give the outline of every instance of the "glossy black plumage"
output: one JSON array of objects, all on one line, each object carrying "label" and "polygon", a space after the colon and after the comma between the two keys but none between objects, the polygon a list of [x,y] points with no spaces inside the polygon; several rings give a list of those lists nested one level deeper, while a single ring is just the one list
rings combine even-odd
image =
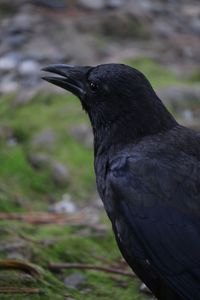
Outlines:
[{"label": "glossy black plumage", "polygon": [[[73,88],[77,84],[76,94],[80,99],[83,107],[87,112],[90,118],[94,134],[95,169],[98,190],[112,224],[118,245],[126,261],[159,299],[164,300],[200,300],[200,135],[178,124],[164,106],[153,90],[149,82],[139,71],[124,65],[109,64],[95,67],[68,67],[58,65],[48,67],[44,70],[59,74],[59,67],[64,80],[72,82],[69,74],[73,74]],[[49,77],[44,78],[65,88],[63,78],[61,84]],[[74,76],[78,71],[77,82]]]}]

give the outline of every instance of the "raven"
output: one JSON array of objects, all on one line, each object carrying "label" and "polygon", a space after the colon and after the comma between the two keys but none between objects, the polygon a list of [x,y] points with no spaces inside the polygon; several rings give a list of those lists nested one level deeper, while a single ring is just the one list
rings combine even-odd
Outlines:
[{"label": "raven", "polygon": [[126,261],[138,276],[159,300],[200,300],[200,134],[180,125],[169,112],[158,97],[147,79],[140,71],[123,64],[104,64],[93,67],[87,66],[72,66],[59,64],[48,66],[42,70],[59,75],[60,76],[45,76],[44,79],[73,93],[80,99],[82,106],[90,118],[94,136],[94,164],[96,176],[97,188],[111,222],[118,246]]}]

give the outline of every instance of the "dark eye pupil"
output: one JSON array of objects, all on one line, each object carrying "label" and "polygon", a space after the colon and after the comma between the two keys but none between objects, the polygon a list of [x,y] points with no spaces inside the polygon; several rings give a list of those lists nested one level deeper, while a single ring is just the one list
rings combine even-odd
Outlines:
[{"label": "dark eye pupil", "polygon": [[92,82],[91,81],[90,86],[91,90],[96,91],[98,87],[97,84],[96,84]]}]

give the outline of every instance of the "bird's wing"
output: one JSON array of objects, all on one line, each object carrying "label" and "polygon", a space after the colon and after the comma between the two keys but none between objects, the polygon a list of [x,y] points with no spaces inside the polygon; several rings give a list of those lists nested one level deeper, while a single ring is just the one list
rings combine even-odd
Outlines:
[{"label": "bird's wing", "polygon": [[[108,192],[107,193],[108,197],[107,202],[111,201],[114,208],[120,217],[115,221],[119,223],[123,220],[139,240],[148,261],[163,279],[167,283],[185,299],[195,300],[200,299],[200,163],[193,157],[180,153],[178,157],[172,155],[154,158],[152,157],[141,157],[141,155],[128,155],[126,154],[114,159],[110,164],[110,168],[107,175]],[[116,228],[120,228],[120,224],[117,224]]]}]

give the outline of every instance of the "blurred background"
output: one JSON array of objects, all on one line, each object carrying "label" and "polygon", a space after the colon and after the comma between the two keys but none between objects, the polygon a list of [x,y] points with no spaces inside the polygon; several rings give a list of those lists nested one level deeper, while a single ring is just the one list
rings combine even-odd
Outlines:
[{"label": "blurred background", "polygon": [[[0,234],[0,299],[54,299],[83,300],[108,299],[119,300],[150,299],[152,297],[138,279],[128,276],[78,268],[53,270],[52,263],[73,263],[98,265],[116,269],[122,272],[131,272],[123,261],[115,243],[110,226],[96,191],[93,167],[93,137],[87,117],[75,97],[63,90],[41,80],[41,68],[49,64],[58,63],[89,65],[111,62],[122,62],[139,69],[146,75],[161,98],[180,123],[198,130],[200,126],[200,5],[199,0],[39,0],[16,0],[8,1],[0,0]],[[22,261],[24,265],[14,265],[8,269],[10,259]]]}]

